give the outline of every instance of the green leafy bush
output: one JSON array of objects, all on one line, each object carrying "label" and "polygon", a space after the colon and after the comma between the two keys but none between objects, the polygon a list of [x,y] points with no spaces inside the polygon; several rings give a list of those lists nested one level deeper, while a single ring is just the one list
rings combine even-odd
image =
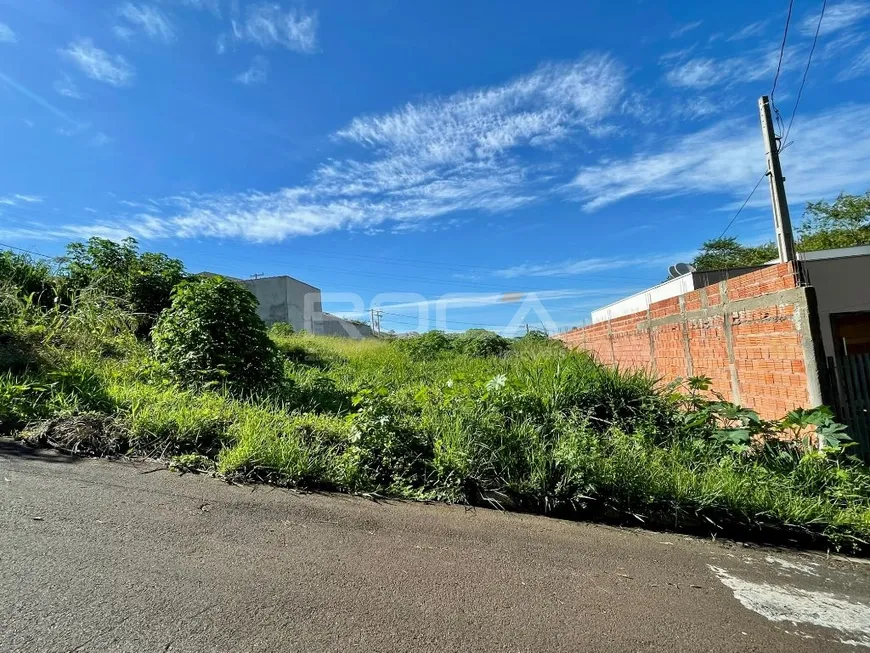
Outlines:
[{"label": "green leafy bush", "polygon": [[468,356],[481,357],[496,356],[500,356],[509,350],[511,344],[509,340],[491,331],[480,329],[469,329],[455,338],[453,345],[456,350]]},{"label": "green leafy bush", "polygon": [[153,332],[154,353],[172,379],[189,388],[221,386],[244,394],[268,389],[280,381],[280,370],[275,347],[267,335],[264,324],[257,314],[257,299],[240,284],[218,277],[212,277],[195,282],[181,282],[174,291],[171,306],[162,313]]},{"label": "green leafy bush", "polygon": [[291,336],[296,332],[291,324],[284,322],[274,322],[269,329],[269,336],[273,338],[286,338]]},{"label": "green leafy bush", "polygon": [[453,349],[455,337],[448,335],[441,331],[434,330],[421,334],[397,339],[393,341],[394,345],[406,352],[415,360],[427,360],[438,356]]},{"label": "green leafy bush", "polygon": [[400,397],[391,397],[385,388],[363,390],[352,399],[358,411],[349,417],[352,430],[348,453],[354,473],[349,485],[358,491],[363,490],[387,489],[394,491],[412,491],[424,488],[433,455],[433,442],[429,434],[420,428],[415,409],[412,402],[402,402]]}]

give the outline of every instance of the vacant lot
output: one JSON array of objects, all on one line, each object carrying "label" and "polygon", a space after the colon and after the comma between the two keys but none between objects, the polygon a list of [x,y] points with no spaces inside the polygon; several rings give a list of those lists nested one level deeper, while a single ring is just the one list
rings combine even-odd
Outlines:
[{"label": "vacant lot", "polygon": [[[429,500],[714,534],[801,543],[853,552],[864,551],[870,538],[870,471],[852,456],[847,436],[825,408],[794,412],[776,421],[761,421],[755,413],[719,400],[705,378],[693,378],[668,387],[644,372],[609,369],[582,352],[570,352],[538,332],[510,340],[483,330],[359,342],[297,333],[279,323],[267,335],[252,295],[236,283],[219,278],[172,281],[183,276],[180,267],[99,241],[72,251],[79,267],[51,271],[15,257],[0,258],[18,284],[6,285],[0,295],[0,417],[0,432],[65,451],[100,455],[135,454],[168,460],[177,469],[209,471],[231,480],[386,497]],[[117,267],[93,268],[93,260],[129,259],[129,279]]]}]

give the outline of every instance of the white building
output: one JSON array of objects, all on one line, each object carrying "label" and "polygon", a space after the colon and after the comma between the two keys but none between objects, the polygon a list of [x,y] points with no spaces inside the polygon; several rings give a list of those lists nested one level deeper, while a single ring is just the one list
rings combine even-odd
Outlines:
[{"label": "white building", "polygon": [[[258,315],[265,323],[267,327],[278,322],[284,322],[291,325],[294,330],[357,339],[373,337],[373,332],[368,325],[352,322],[323,311],[322,306],[320,289],[287,275],[249,279],[239,279],[220,275],[244,285],[258,300]],[[212,272],[202,274],[214,276]]]}]

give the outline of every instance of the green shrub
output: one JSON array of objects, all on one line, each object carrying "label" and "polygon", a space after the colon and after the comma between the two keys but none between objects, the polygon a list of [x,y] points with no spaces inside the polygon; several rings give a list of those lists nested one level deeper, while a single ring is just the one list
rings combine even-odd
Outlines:
[{"label": "green shrub", "polygon": [[291,324],[284,322],[274,322],[269,329],[269,336],[273,338],[285,338],[293,335],[296,332]]},{"label": "green shrub", "polygon": [[450,351],[453,349],[455,337],[448,335],[441,331],[434,330],[421,334],[398,339],[392,341],[395,346],[405,351],[415,360],[428,360]]},{"label": "green shrub", "polygon": [[501,356],[509,349],[511,344],[509,340],[493,332],[482,329],[469,329],[455,338],[454,342],[454,346],[456,350],[466,355],[477,357]]},{"label": "green shrub", "polygon": [[173,456],[170,460],[169,465],[170,469],[181,472],[213,472],[216,466],[213,460],[201,454],[190,453],[188,454],[180,454]]},{"label": "green shrub", "polygon": [[183,282],[175,288],[171,306],[162,313],[153,333],[154,353],[171,377],[181,384],[191,388],[225,385],[229,389],[244,394],[273,387],[280,380],[280,369],[274,344],[267,336],[264,324],[257,314],[257,299],[240,284],[218,277],[212,277],[196,282]]},{"label": "green shrub", "polygon": [[351,445],[347,454],[354,472],[353,477],[349,482],[351,488],[358,491],[384,489],[396,492],[419,490],[425,488],[433,456],[433,442],[431,436],[421,428],[417,412],[411,402],[402,401],[402,397],[390,397],[386,389],[364,390],[353,399],[358,410],[349,419],[352,426]]},{"label": "green shrub", "polygon": [[544,331],[532,330],[522,336],[514,339],[511,344],[512,352],[517,355],[525,355],[550,352],[557,353],[566,349],[565,345],[562,341],[549,337]]}]

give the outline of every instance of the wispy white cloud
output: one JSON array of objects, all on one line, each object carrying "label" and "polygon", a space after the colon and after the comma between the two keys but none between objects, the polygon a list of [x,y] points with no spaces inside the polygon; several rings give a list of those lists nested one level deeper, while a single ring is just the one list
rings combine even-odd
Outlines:
[{"label": "wispy white cloud", "polygon": [[115,140],[110,137],[103,132],[99,132],[93,136],[89,142],[92,147],[102,147],[111,143]]},{"label": "wispy white cloud", "polygon": [[74,99],[81,99],[85,96],[82,95],[74,81],[67,75],[64,75],[61,79],[56,80],[53,85],[56,92],[62,96]]},{"label": "wispy white cloud", "polygon": [[136,223],[122,226],[106,221],[101,221],[86,225],[70,224],[58,226],[49,230],[42,224],[34,222],[18,223],[14,226],[0,225],[0,237],[13,240],[46,240],[63,239],[74,240],[83,239],[95,236],[119,241],[126,237],[131,236],[144,240],[162,238],[169,236],[160,220],[146,214],[136,215]]},{"label": "wispy white cloud", "polygon": [[305,53],[315,52],[317,45],[317,28],[318,20],[316,14],[305,14],[293,9],[285,10],[277,3],[262,3],[246,6],[244,19],[231,21],[231,36],[236,40],[252,42],[263,47],[283,47],[290,50]]},{"label": "wispy white cloud", "polygon": [[659,57],[659,62],[665,63],[676,60],[685,60],[688,56],[690,54],[695,51],[696,47],[697,46],[693,45],[688,47],[679,49],[677,50],[669,51]]},{"label": "wispy white cloud", "polygon": [[666,79],[673,86],[693,88],[706,88],[718,84],[721,80],[718,74],[718,63],[712,58],[697,58],[684,63],[668,71]]},{"label": "wispy white cloud", "polygon": [[72,61],[89,77],[95,80],[115,86],[126,86],[132,83],[135,73],[134,69],[122,55],[112,55],[94,45],[92,39],[86,38],[71,43],[59,53]]},{"label": "wispy white cloud", "polygon": [[[723,195],[742,200],[766,168],[757,125],[751,122],[724,121],[710,128],[680,137],[655,149],[645,150],[627,158],[601,160],[598,164],[582,167],[570,187],[588,212],[632,196],[669,197],[690,194],[706,194]],[[796,140],[783,156],[790,202],[797,203],[832,196],[843,190],[863,190],[870,185],[870,105],[849,105],[810,117],[797,117],[792,134]],[[755,195],[757,203],[765,203],[764,192]]]},{"label": "wispy white cloud", "polygon": [[613,105],[624,93],[625,75],[621,65],[608,56],[592,55],[573,63],[544,66],[537,71],[503,86],[455,95],[447,99],[409,105],[391,114],[354,119],[348,127],[339,131],[337,136],[376,149],[382,148],[394,155],[415,155],[434,163],[474,159],[484,159],[521,144],[539,145],[552,140],[562,140],[568,131],[580,127],[593,132],[613,110]]},{"label": "wispy white cloud", "polygon": [[765,20],[752,23],[747,25],[741,29],[729,36],[726,41],[730,42],[743,40],[752,37],[757,36],[763,33],[770,21]]},{"label": "wispy white cloud", "polygon": [[[820,30],[820,34],[827,35],[842,29],[852,27],[857,23],[870,16],[870,2],[843,2],[836,4],[827,4]],[[814,35],[818,25],[819,13],[806,16],[800,25],[800,31],[804,34],[810,36]]]},{"label": "wispy white cloud", "polygon": [[69,127],[57,127],[56,132],[61,135],[67,137],[72,137],[82,133],[90,129],[91,125],[90,123],[76,123]]},{"label": "wispy white cloud", "polygon": [[126,41],[130,41],[135,35],[135,30],[127,26],[119,25],[115,25],[113,28],[113,32],[117,38]]},{"label": "wispy white cloud", "polygon": [[0,22],[0,43],[7,43],[9,44],[17,42],[17,37],[15,33],[7,24]]},{"label": "wispy white cloud", "polygon": [[[162,222],[166,234],[182,237],[242,238],[253,241],[272,241],[344,228],[364,231],[388,223],[406,228],[433,218],[475,210],[498,214],[529,203],[547,191],[552,169],[523,161],[518,149],[543,148],[559,142],[597,139],[608,133],[608,120],[619,118],[626,77],[622,66],[608,56],[591,55],[574,62],[549,65],[504,84],[407,105],[394,112],[357,118],[335,134],[335,142],[354,153],[328,160],[316,168],[306,184],[274,191],[182,196],[163,201],[167,216]],[[118,217],[116,224],[134,229],[136,217]]]},{"label": "wispy white cloud", "polygon": [[853,59],[837,76],[837,81],[846,81],[870,74],[870,47],[867,47]]},{"label": "wispy white cloud", "polygon": [[[137,5],[131,2],[127,2],[118,8],[117,13],[120,18],[126,21],[135,28],[145,33],[149,38],[167,43],[174,41],[176,37],[176,29],[171,19],[156,6],[143,4]],[[128,39],[132,34],[130,28],[125,26],[116,26],[115,33],[121,38]]]},{"label": "wispy white cloud", "polygon": [[42,203],[44,201],[42,197],[33,195],[19,194],[12,194],[14,195],[0,196],[0,205],[11,206],[18,206],[24,204]]},{"label": "wispy white cloud", "polygon": [[[777,64],[779,53],[779,47],[762,47],[738,56],[718,59],[710,57],[700,57],[683,61],[669,67],[665,76],[666,81],[672,86],[680,88],[701,89],[717,86],[727,87],[734,84],[758,81],[772,76]],[[793,51],[787,50],[783,63],[783,70],[791,70],[803,64],[799,57],[793,56]]]},{"label": "wispy white cloud", "polygon": [[714,98],[708,95],[696,94],[676,100],[670,113],[670,117],[688,121],[703,119],[722,112],[736,104],[737,98],[726,96],[720,94]]},{"label": "wispy white cloud", "polygon": [[695,30],[703,24],[703,20],[699,20],[684,24],[670,33],[670,38],[674,39],[682,36],[691,31]]},{"label": "wispy white cloud", "polygon": [[269,61],[264,57],[259,55],[254,57],[248,69],[238,75],[234,78],[236,82],[246,85],[253,85],[265,83],[267,81],[269,70]]},{"label": "wispy white cloud", "polygon": [[153,208],[150,204],[141,202],[137,202],[126,200],[119,200],[118,203],[125,206],[136,209],[141,209],[147,211]]}]

